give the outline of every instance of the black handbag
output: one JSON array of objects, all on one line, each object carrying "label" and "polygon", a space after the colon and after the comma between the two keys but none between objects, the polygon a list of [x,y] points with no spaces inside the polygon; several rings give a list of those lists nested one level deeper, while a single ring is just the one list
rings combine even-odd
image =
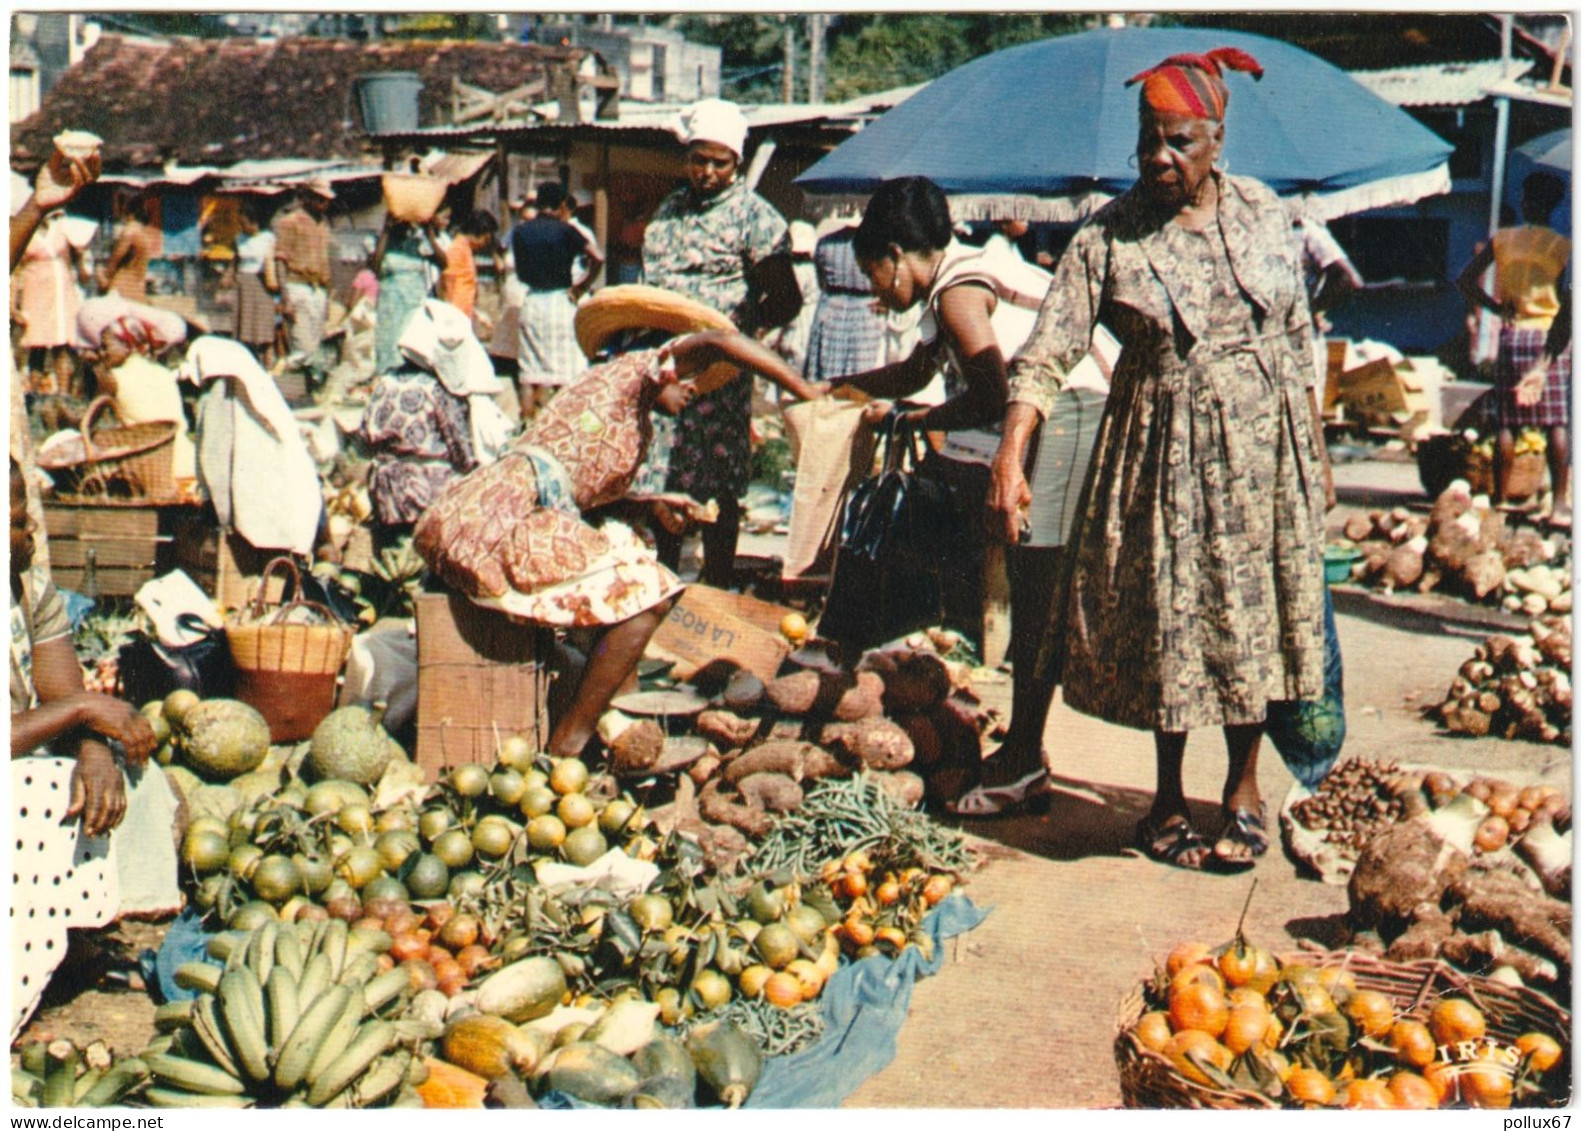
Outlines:
[{"label": "black handbag", "polygon": [[948,542],[957,535],[951,486],[932,473],[923,437],[895,412],[880,425],[881,471],[858,485],[847,504],[829,593],[818,629],[820,636],[838,643],[849,655],[942,621],[944,604],[942,575]]},{"label": "black handbag", "polygon": [[161,698],[178,689],[192,690],[203,698],[232,696],[235,686],[235,670],[224,629],[211,626],[195,613],[183,613],[177,619],[178,626],[197,637],[192,643],[179,646],[166,645],[156,638],[142,633],[121,648],[118,659],[119,697],[137,705]]}]

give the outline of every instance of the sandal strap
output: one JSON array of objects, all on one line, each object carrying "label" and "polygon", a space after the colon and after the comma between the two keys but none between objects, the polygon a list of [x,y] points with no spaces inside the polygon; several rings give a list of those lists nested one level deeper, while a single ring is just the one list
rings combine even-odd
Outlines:
[{"label": "sandal strap", "polygon": [[1157,823],[1147,817],[1138,827],[1139,847],[1153,860],[1179,866],[1179,858],[1190,851],[1212,848],[1191,824],[1189,818],[1183,815],[1176,815]]}]

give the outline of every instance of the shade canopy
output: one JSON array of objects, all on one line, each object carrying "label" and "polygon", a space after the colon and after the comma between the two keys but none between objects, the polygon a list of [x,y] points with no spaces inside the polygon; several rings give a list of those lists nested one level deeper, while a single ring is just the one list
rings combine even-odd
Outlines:
[{"label": "shade canopy", "polygon": [[851,138],[796,179],[806,193],[864,197],[885,180],[908,175],[926,175],[947,191],[959,218],[1075,219],[1134,183],[1138,93],[1125,80],[1171,55],[1231,46],[1250,52],[1266,70],[1261,80],[1229,72],[1224,163],[1230,172],[1258,177],[1283,196],[1303,198],[1302,209],[1321,218],[1407,202],[1450,189],[1447,161],[1453,147],[1336,67],[1287,43],[1246,33],[1186,28],[1119,28],[1065,35],[997,52],[952,70]]},{"label": "shade canopy", "polygon": [[1540,171],[1554,174],[1569,183],[1572,169],[1572,132],[1570,128],[1563,128],[1530,140],[1511,152],[1509,166],[1511,182],[1517,189],[1529,174]]}]

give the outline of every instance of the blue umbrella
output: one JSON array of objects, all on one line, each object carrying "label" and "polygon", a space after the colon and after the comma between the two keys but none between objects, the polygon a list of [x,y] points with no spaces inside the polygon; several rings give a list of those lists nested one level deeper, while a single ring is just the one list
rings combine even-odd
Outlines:
[{"label": "blue umbrella", "polygon": [[867,195],[882,181],[908,175],[928,175],[955,199],[960,216],[992,215],[1000,197],[1000,214],[1035,215],[1036,204],[1004,210],[1002,198],[1055,198],[1086,203],[1122,192],[1133,182],[1138,94],[1125,80],[1173,54],[1205,52],[1219,46],[1237,46],[1257,58],[1267,72],[1259,83],[1247,75],[1229,72],[1224,159],[1229,171],[1259,178],[1281,195],[1309,197],[1309,211],[1326,218],[1448,191],[1449,144],[1327,62],[1284,42],[1244,33],[1186,28],[1123,28],[1092,31],[1031,43],[985,56],[944,75],[848,140],[796,179],[802,190],[816,194]]},{"label": "blue umbrella", "polygon": [[1571,178],[1572,166],[1572,142],[1571,129],[1565,128],[1532,139],[1510,152],[1507,182],[1506,199],[1514,203],[1519,201],[1521,187],[1528,175],[1539,171],[1553,174],[1568,184]]}]

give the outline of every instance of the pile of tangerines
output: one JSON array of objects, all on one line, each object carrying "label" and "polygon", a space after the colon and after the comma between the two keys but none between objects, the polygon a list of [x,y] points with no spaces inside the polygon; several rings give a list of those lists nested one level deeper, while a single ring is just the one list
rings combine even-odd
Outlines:
[{"label": "pile of tangerines", "polygon": [[1149,1009],[1130,1033],[1141,1046],[1162,1055],[1189,1081],[1216,1088],[1253,1090],[1293,1106],[1359,1109],[1429,1109],[1452,1105],[1506,1109],[1514,1102],[1536,1102],[1542,1077],[1564,1059],[1564,1050],[1552,1036],[1534,1030],[1509,1043],[1493,1038],[1482,1010],[1464,997],[1442,997],[1413,1011],[1400,1013],[1391,997],[1375,989],[1359,988],[1352,973],[1340,966],[1281,965],[1270,953],[1239,938],[1218,950],[1196,942],[1178,945],[1146,989]]}]

